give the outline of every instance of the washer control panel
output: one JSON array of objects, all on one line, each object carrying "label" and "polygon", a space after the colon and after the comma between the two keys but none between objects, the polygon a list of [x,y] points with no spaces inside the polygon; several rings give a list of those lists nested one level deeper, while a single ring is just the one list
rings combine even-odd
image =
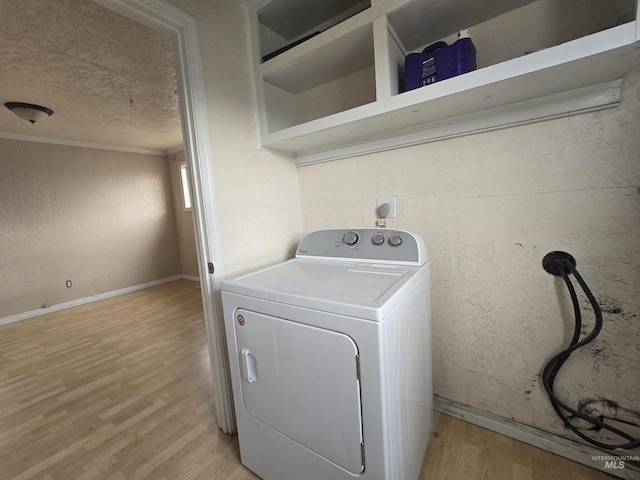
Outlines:
[{"label": "washer control panel", "polygon": [[301,240],[296,253],[296,258],[318,258],[366,262],[423,265],[427,260],[426,249],[422,240],[419,236],[402,230],[382,229],[332,229],[330,230],[321,230],[309,233]]}]

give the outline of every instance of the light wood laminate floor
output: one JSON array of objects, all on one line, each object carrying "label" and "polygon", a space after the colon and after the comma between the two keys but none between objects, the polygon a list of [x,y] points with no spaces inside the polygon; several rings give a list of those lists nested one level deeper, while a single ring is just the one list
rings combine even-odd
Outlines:
[{"label": "light wood laminate floor", "polygon": [[[6,325],[0,327],[0,480],[167,479],[249,480],[258,478],[240,464],[236,438],[222,434],[216,426],[209,363],[199,290],[193,282],[179,281]],[[460,479],[516,480],[551,479],[571,480],[614,478],[598,471],[442,414],[434,413],[434,429],[421,480]]]}]

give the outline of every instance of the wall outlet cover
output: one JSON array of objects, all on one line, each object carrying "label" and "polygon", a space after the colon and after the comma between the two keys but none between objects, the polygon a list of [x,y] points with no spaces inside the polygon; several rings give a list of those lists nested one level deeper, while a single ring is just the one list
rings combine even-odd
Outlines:
[{"label": "wall outlet cover", "polygon": [[386,218],[396,218],[396,198],[395,197],[391,198],[380,198],[376,199],[376,214],[379,206],[385,203],[388,203],[390,208],[389,213]]}]

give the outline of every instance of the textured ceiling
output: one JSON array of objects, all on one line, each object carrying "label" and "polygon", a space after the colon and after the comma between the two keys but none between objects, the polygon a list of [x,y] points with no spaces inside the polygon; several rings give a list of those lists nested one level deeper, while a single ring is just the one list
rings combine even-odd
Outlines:
[{"label": "textured ceiling", "polygon": [[0,0],[0,102],[14,101],[39,104],[55,110],[52,117],[32,125],[16,116],[3,106],[0,110],[0,136],[28,135],[80,142],[97,143],[145,150],[170,151],[182,145],[182,140],[176,82],[171,41],[169,36],[122,16],[88,0]]}]

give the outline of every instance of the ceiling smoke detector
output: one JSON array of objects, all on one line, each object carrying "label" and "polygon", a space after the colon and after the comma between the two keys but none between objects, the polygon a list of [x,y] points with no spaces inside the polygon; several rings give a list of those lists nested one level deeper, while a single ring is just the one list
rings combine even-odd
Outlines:
[{"label": "ceiling smoke detector", "polygon": [[38,105],[19,102],[8,102],[3,104],[16,115],[21,118],[28,121],[32,124],[36,122],[47,118],[54,113],[52,109]]}]

